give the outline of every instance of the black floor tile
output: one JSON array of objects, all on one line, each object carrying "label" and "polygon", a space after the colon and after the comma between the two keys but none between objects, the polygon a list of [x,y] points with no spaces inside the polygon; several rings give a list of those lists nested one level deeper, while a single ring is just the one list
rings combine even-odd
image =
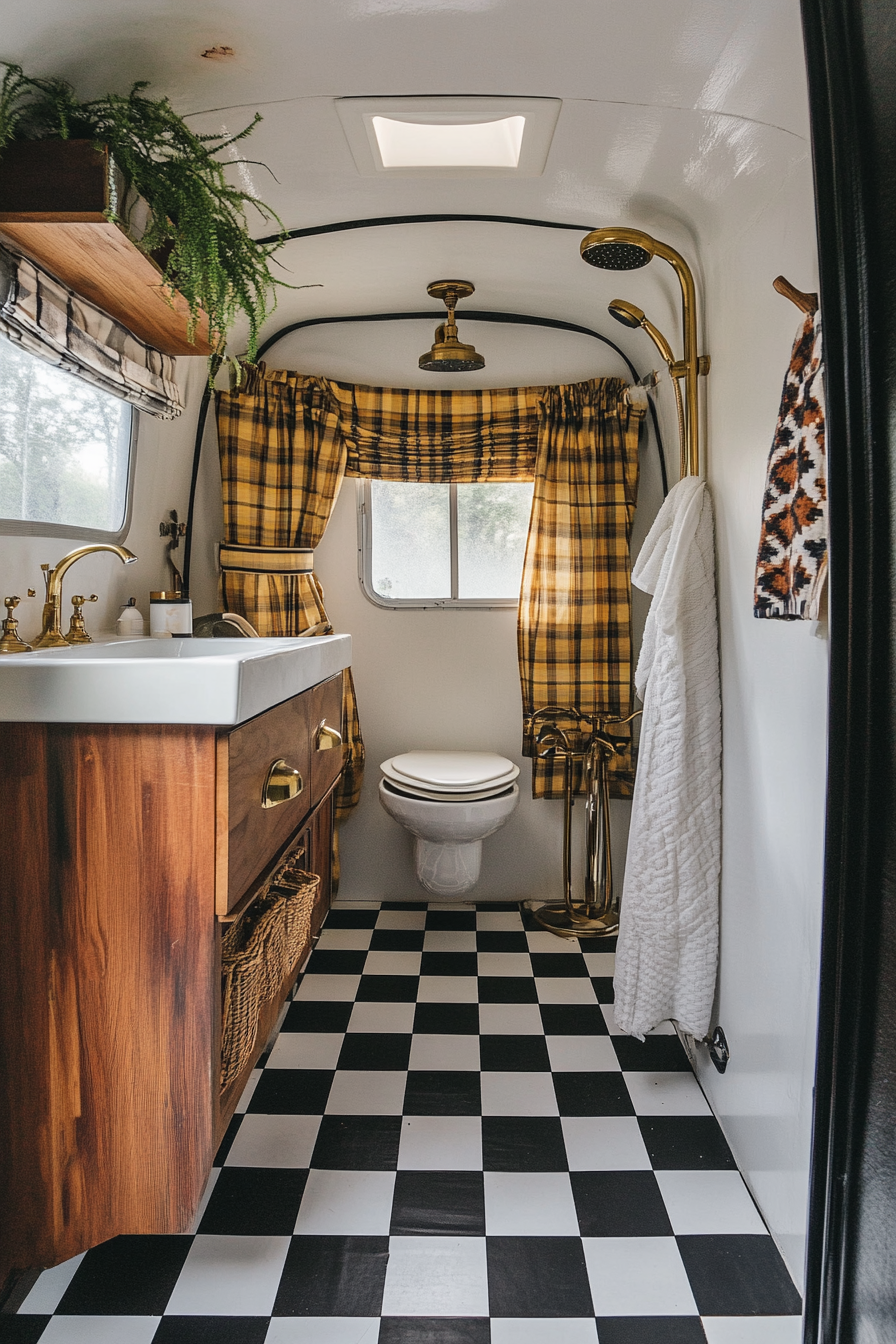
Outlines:
[{"label": "black floor tile", "polygon": [[167,1316],[162,1319],[153,1337],[152,1344],[265,1344],[270,1322],[269,1317],[179,1316]]},{"label": "black floor tile", "polygon": [[356,1032],[345,1036],[336,1067],[340,1070],[407,1070],[412,1038],[410,1034],[387,1034]]},{"label": "black floor tile", "polygon": [[322,1114],[326,1106],[334,1074],[333,1070],[305,1070],[267,1069],[261,1074],[246,1111],[255,1114]]},{"label": "black floor tile", "polygon": [[480,1003],[537,1003],[537,992],[533,977],[480,977],[478,981],[478,997]]},{"label": "black floor tile", "polygon": [[553,1117],[482,1117],[483,1168],[488,1171],[519,1172],[544,1172],[567,1171],[568,1163],[560,1119]]},{"label": "black floor tile", "polygon": [[538,953],[532,952],[531,957],[533,973],[537,978],[567,978],[571,977],[588,978],[588,970],[583,957],[579,954],[563,953]]},{"label": "black floor tile", "polygon": [[691,1067],[683,1046],[677,1036],[647,1036],[643,1042],[629,1036],[614,1036],[613,1044],[622,1069],[626,1071],[643,1071],[666,1072],[672,1071],[691,1072]]},{"label": "black floor tile", "polygon": [[719,1125],[714,1117],[690,1117],[663,1116],[659,1117],[639,1117],[639,1127],[654,1170],[736,1170],[736,1164]]},{"label": "black floor tile", "polygon": [[318,949],[313,952],[305,968],[305,974],[324,975],[360,975],[363,971],[368,952],[361,950],[336,950]]},{"label": "black floor tile", "polygon": [[281,1030],[285,1032],[326,1033],[345,1033],[353,1007],[352,1001],[323,1001],[299,1000],[289,1005]]},{"label": "black floor tile", "polygon": [[384,1317],[381,1322],[378,1340],[380,1344],[490,1344],[490,1324],[487,1318],[413,1317]]},{"label": "black floor tile", "polygon": [[490,1237],[486,1241],[487,1251],[490,1316],[554,1318],[594,1316],[581,1238],[575,1237]]},{"label": "black floor tile", "polygon": [[380,1314],[388,1256],[388,1237],[298,1236],[293,1239],[286,1260],[273,1311],[273,1316],[336,1317],[375,1317]]},{"label": "black floor tile", "polygon": [[401,1116],[335,1116],[323,1116],[311,1160],[312,1168],[336,1170],[396,1170],[401,1126]]},{"label": "black floor tile", "polygon": [[377,909],[363,910],[341,909],[337,906],[332,906],[326,916],[325,927],[329,929],[374,929],[379,913]]},{"label": "black floor tile", "polygon": [[217,1167],[223,1166],[242,1121],[242,1114],[236,1114],[232,1118],[218,1147],[212,1164]]},{"label": "black floor tile", "polygon": [[597,1327],[600,1344],[706,1344],[706,1337],[699,1317],[631,1317],[597,1318]]},{"label": "black floor tile", "polygon": [[416,1236],[431,1235],[446,1237],[485,1235],[485,1218],[483,1174],[477,1171],[398,1171],[396,1178],[390,1235]]},{"label": "black floor tile", "polygon": [[410,975],[362,975],[356,998],[356,1002],[415,1002],[417,997],[419,977]]},{"label": "black floor tile", "polygon": [[476,915],[474,911],[433,910],[429,908],[426,919],[426,931],[440,930],[445,931],[476,931]]},{"label": "black floor tile", "polygon": [[607,1072],[562,1072],[553,1074],[554,1087],[561,1116],[611,1116],[634,1115],[635,1111],[621,1073]]},{"label": "black floor tile", "polygon": [[727,1316],[798,1315],[801,1310],[801,1299],[771,1237],[767,1235],[720,1235],[716,1236],[680,1236],[677,1241],[698,1309],[702,1316]]},{"label": "black floor tile", "polygon": [[481,1115],[481,1098],[480,1073],[470,1071],[429,1071],[415,1070],[408,1074],[404,1105],[404,1115]]},{"label": "black floor tile", "polygon": [[134,1315],[151,1316],[163,1314],[192,1243],[192,1237],[169,1235],[144,1236],[130,1235],[117,1237],[88,1251],[57,1307],[57,1314],[78,1315]]},{"label": "black floor tile", "polygon": [[613,1004],[615,1000],[615,996],[612,977],[592,977],[592,984],[597,1000],[599,1004]]},{"label": "black floor tile", "polygon": [[477,956],[475,952],[464,953],[440,952],[423,952],[420,972],[422,976],[476,976],[478,968]]},{"label": "black floor tile", "polygon": [[672,1235],[672,1229],[663,1199],[653,1171],[594,1171],[571,1173],[570,1178],[582,1237],[659,1237]]},{"label": "black floor tile", "polygon": [[427,1035],[436,1034],[479,1034],[479,1011],[477,1003],[417,1003],[413,1029],[415,1033]]},{"label": "black floor tile", "polygon": [[478,931],[476,936],[477,952],[521,953],[529,953],[529,948],[525,933],[522,929],[518,932],[510,931]]},{"label": "black floor tile", "polygon": [[482,1071],[514,1071],[527,1072],[550,1071],[550,1063],[544,1037],[520,1035],[483,1035],[480,1039],[481,1067]]},{"label": "black floor tile", "polygon": [[198,1230],[202,1234],[231,1235],[292,1235],[307,1178],[307,1172],[302,1169],[278,1169],[251,1167],[224,1167],[220,1173]]},{"label": "black floor tile", "polygon": [[590,1004],[544,1004],[539,1008],[546,1036],[593,1035],[608,1035],[608,1030],[606,1022],[599,1006]]},{"label": "black floor tile", "polygon": [[47,1315],[12,1315],[0,1314],[0,1344],[36,1344],[40,1338],[50,1321],[51,1317]]},{"label": "black floor tile", "polygon": [[370,951],[405,951],[420,952],[423,948],[425,934],[423,930],[377,929],[373,933],[370,945]]}]

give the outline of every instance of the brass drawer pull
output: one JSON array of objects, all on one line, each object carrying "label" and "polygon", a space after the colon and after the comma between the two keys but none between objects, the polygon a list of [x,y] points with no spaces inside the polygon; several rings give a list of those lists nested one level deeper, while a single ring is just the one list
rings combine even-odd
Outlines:
[{"label": "brass drawer pull", "polygon": [[316,751],[324,751],[342,746],[343,740],[340,732],[326,724],[326,720],[323,720],[318,727],[315,738]]},{"label": "brass drawer pull", "polygon": [[277,759],[270,767],[264,785],[261,804],[264,809],[272,808],[299,796],[303,790],[304,785],[300,772],[291,766],[283,759]]}]

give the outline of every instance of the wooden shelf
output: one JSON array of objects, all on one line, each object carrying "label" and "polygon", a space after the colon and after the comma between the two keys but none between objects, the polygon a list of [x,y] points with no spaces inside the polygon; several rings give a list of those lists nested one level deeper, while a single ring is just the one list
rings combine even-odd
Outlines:
[{"label": "wooden shelf", "polygon": [[[214,349],[208,338],[208,319],[201,320],[194,343],[187,341],[188,304],[176,290],[170,303],[160,269],[120,226],[110,223],[104,216],[111,190],[124,189],[106,155],[95,150],[89,140],[17,142],[5,146],[0,164],[0,233],[76,292],[125,325],[134,335],[169,355],[208,355]],[[144,202],[137,199],[128,216],[144,222],[148,213]]]}]

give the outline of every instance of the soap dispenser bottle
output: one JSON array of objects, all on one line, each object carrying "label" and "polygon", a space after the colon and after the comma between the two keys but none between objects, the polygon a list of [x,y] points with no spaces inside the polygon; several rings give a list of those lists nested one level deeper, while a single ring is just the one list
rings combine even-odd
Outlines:
[{"label": "soap dispenser bottle", "polygon": [[142,637],[145,632],[144,619],[136,606],[136,598],[131,596],[122,608],[116,623],[116,632],[119,636],[136,637]]}]

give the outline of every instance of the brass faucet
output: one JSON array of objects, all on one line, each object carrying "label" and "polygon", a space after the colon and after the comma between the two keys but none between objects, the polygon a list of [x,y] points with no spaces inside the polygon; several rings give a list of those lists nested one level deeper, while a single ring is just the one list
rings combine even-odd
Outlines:
[{"label": "brass faucet", "polygon": [[125,565],[132,563],[138,558],[124,547],[108,543],[95,543],[80,547],[67,554],[52,569],[49,564],[40,565],[45,578],[46,591],[41,630],[33,645],[35,649],[69,647],[69,642],[62,634],[60,625],[62,582],[64,575],[73,564],[84,556],[92,553],[107,551],[117,555]]}]

